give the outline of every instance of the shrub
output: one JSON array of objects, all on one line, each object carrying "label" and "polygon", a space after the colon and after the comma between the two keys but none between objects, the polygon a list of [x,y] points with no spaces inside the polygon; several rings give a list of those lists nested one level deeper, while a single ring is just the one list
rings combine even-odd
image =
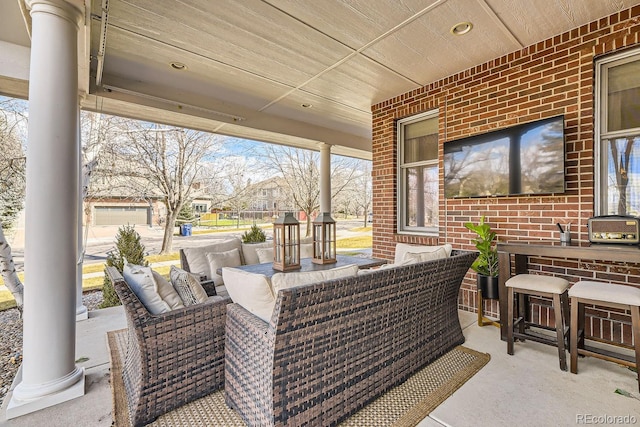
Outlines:
[{"label": "shrub", "polygon": [[242,236],[242,242],[247,243],[260,243],[266,241],[266,235],[264,231],[260,227],[255,224],[253,224],[250,230],[245,232]]},{"label": "shrub", "polygon": [[[107,253],[106,265],[115,267],[122,274],[125,262],[126,261],[133,264],[148,266],[148,262],[144,259],[145,253],[145,248],[142,244],[140,235],[135,230],[133,226],[126,225],[119,228],[116,238],[116,244],[115,248]],[[121,305],[121,303],[110,280],[105,272],[105,276],[103,286],[103,301],[98,308],[104,308]]]}]

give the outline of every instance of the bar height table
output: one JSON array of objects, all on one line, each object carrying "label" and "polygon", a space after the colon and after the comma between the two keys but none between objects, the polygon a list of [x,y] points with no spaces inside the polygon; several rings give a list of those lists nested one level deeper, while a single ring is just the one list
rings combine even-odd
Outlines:
[{"label": "bar height table", "polygon": [[506,242],[498,242],[497,246],[499,262],[499,296],[500,318],[500,331],[501,339],[506,341],[507,327],[507,291],[505,283],[511,276],[511,272],[518,274],[527,273],[529,256],[576,259],[583,259],[597,261],[609,261],[635,263],[640,263],[640,247],[636,245],[624,245],[592,244],[588,242],[574,242],[570,244],[549,240],[514,240]]}]

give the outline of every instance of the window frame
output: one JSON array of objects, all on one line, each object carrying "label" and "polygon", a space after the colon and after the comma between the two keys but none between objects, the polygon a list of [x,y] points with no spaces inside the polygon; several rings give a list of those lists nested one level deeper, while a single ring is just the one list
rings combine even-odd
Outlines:
[{"label": "window frame", "polygon": [[594,136],[594,216],[608,215],[608,188],[606,180],[608,173],[608,148],[602,141],[629,136],[640,135],[640,128],[631,128],[608,132],[608,96],[608,69],[631,62],[640,61],[640,48],[634,48],[628,50],[597,59],[595,65]]},{"label": "window frame", "polygon": [[407,195],[406,188],[407,184],[406,173],[407,169],[418,166],[428,166],[435,167],[438,180],[438,192],[436,209],[439,210],[440,192],[440,142],[438,133],[438,139],[437,156],[433,160],[408,163],[403,162],[405,149],[404,138],[405,126],[421,121],[435,118],[439,122],[439,109],[438,108],[405,118],[397,120],[396,124],[397,130],[397,189],[398,193],[397,202],[397,234],[411,234],[425,236],[439,236],[440,227],[439,220],[437,225],[429,227],[406,226],[404,225],[407,209]]}]

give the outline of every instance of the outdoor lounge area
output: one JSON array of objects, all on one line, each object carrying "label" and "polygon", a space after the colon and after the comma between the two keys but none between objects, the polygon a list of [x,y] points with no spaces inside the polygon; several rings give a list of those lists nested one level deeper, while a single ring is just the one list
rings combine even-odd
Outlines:
[{"label": "outdoor lounge area", "polygon": [[[553,0],[532,2],[504,0],[317,1],[254,0],[213,2],[156,0],[18,0],[0,9],[0,94],[29,100],[25,213],[25,283],[24,358],[13,392],[3,404],[2,425],[110,425],[121,418],[122,397],[110,375],[121,368],[113,361],[124,360],[123,388],[133,395],[137,377],[125,374],[139,355],[132,341],[144,342],[153,323],[170,336],[151,343],[163,349],[178,343],[176,350],[149,353],[148,384],[168,373],[153,370],[170,364],[184,336],[218,339],[206,368],[217,366],[213,387],[197,361],[188,360],[197,383],[190,398],[225,383],[224,405],[251,425],[322,425],[365,410],[364,403],[415,376],[426,362],[441,362],[458,344],[489,357],[487,364],[455,386],[416,424],[423,426],[633,424],[640,422],[640,312],[640,0]],[[205,269],[189,264],[191,282],[212,280],[196,299],[217,322],[225,312],[225,330],[201,332],[182,323],[182,312],[202,313],[186,306],[172,311],[175,323],[161,323],[138,303],[138,318],[121,307],[87,313],[80,299],[79,256],[82,251],[82,148],[78,119],[80,109],[319,152],[317,213],[332,214],[332,154],[371,160],[372,261],[378,269],[364,274],[355,266],[348,277],[321,272],[308,282],[250,276],[243,284],[255,292],[250,298],[224,280],[225,295],[212,296],[227,268],[243,268],[244,250],[235,248],[233,266],[204,257]],[[291,252],[265,254],[283,270],[299,268],[300,247]],[[107,332],[127,328],[131,341],[119,347],[119,360],[107,348]],[[174,397],[158,393],[135,422],[142,424],[156,417],[154,405]],[[406,247],[444,248],[446,261],[407,251]],[[201,421],[207,410],[181,406],[177,418]],[[482,266],[470,259],[484,244],[496,246]],[[594,356],[603,350],[623,353],[621,358]],[[441,267],[465,258],[461,271]],[[178,384],[191,374],[188,369],[176,375]],[[529,329],[540,327],[542,336],[529,336]],[[312,256],[322,260],[326,251],[315,249]]]}]

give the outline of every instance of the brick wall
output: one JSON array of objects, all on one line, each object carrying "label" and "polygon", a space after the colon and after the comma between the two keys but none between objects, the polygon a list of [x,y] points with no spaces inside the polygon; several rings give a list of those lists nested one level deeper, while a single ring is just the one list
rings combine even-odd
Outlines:
[{"label": "brick wall", "polygon": [[[572,240],[587,241],[587,220],[594,212],[594,58],[640,44],[640,5],[629,9],[591,23],[372,106],[373,128],[373,210],[377,219],[373,225],[373,256],[393,259],[395,244],[401,242],[420,244],[452,243],[456,247],[474,249],[470,242],[471,234],[462,226],[465,221],[476,221],[484,214],[501,240],[524,238],[558,239],[556,223],[572,223]],[[459,199],[444,199],[443,194],[443,145],[440,146],[440,238],[397,234],[397,168],[396,120],[439,108],[439,140],[444,142],[561,114],[565,115],[566,193],[556,195]],[[537,273],[560,275],[572,282],[585,278],[615,282],[640,284],[639,265],[597,263],[591,260],[549,259],[530,259],[530,269]],[[630,344],[630,320],[627,313],[598,310],[594,308],[587,313],[594,316],[589,322],[596,337],[605,340]],[[469,271],[460,293],[459,305],[462,310],[475,311],[475,273]],[[531,308],[537,318],[553,319],[545,300]],[[487,300],[486,311],[489,316],[498,316],[498,301]]]}]

